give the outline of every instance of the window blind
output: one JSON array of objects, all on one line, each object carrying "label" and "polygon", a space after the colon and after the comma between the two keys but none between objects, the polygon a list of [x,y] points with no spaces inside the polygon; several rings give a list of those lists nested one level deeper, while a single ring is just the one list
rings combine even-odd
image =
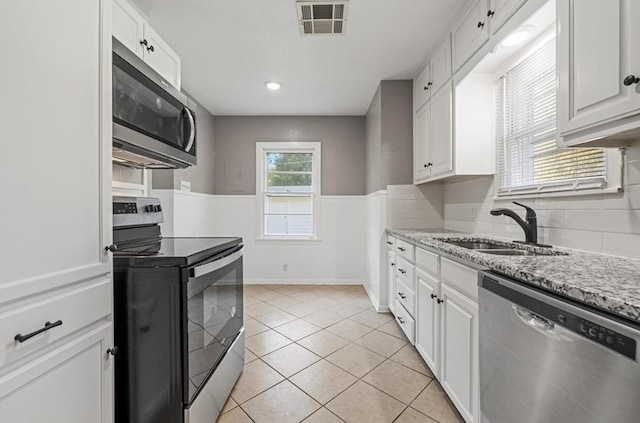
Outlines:
[{"label": "window blind", "polygon": [[496,129],[498,156],[497,160],[499,183],[498,195],[508,195],[599,188],[606,186],[606,155],[602,149],[561,149],[556,147],[556,64],[555,37],[525,54],[523,59],[499,78],[496,91]]}]

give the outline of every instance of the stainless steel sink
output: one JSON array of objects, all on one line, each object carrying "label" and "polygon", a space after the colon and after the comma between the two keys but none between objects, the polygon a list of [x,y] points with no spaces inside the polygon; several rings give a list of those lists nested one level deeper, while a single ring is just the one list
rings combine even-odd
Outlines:
[{"label": "stainless steel sink", "polygon": [[488,241],[485,242],[473,241],[442,241],[450,244],[457,246],[469,249],[478,250],[501,249],[507,249],[511,247]]},{"label": "stainless steel sink", "polygon": [[478,252],[495,255],[514,256],[548,256],[567,255],[567,253],[561,252],[550,248],[534,250],[527,248],[521,244],[515,243],[500,243],[489,240],[479,241],[471,241],[455,240],[439,239],[443,242],[453,245],[473,250]]},{"label": "stainless steel sink", "polygon": [[479,251],[488,254],[500,255],[511,256],[529,256],[550,255],[558,255],[556,254],[550,254],[537,252],[529,250],[515,249],[497,249],[493,250],[481,250]]}]

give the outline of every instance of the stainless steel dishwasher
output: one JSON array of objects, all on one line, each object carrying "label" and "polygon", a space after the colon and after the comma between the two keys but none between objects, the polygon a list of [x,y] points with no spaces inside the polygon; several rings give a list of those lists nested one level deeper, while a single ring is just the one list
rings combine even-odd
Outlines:
[{"label": "stainless steel dishwasher", "polygon": [[481,422],[489,423],[640,423],[640,326],[541,291],[490,272],[480,272],[479,278],[480,372]]}]

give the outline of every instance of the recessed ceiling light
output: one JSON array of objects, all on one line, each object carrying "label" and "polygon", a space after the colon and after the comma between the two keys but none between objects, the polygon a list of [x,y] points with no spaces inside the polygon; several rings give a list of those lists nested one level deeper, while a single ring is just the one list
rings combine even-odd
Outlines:
[{"label": "recessed ceiling light", "polygon": [[266,87],[271,90],[275,91],[280,89],[281,88],[281,84],[277,82],[273,81],[267,81],[265,84]]},{"label": "recessed ceiling light", "polygon": [[530,36],[530,32],[525,30],[518,30],[510,35],[502,41],[502,45],[506,47],[510,47],[518,45],[526,41]]}]

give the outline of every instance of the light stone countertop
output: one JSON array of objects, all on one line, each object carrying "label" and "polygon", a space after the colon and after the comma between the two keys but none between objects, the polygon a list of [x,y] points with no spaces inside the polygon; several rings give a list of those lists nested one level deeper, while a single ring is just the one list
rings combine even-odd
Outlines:
[{"label": "light stone countertop", "polygon": [[[489,236],[438,229],[387,229],[387,233],[393,236],[430,249],[447,254],[461,260],[496,272],[569,298],[618,315],[636,322],[640,322],[640,260],[604,255],[557,247],[552,250],[568,255],[511,256],[492,255],[445,243],[441,240],[462,240],[466,241],[489,240],[501,242],[512,242],[510,240]],[[522,248],[534,250],[539,249],[535,247],[522,246]]]}]

